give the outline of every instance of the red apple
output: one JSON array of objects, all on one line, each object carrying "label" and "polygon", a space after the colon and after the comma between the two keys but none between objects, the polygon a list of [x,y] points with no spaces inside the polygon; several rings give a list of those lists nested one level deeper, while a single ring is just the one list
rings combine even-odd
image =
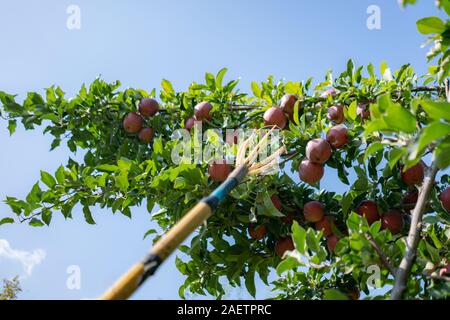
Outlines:
[{"label": "red apple", "polygon": [[341,148],[347,144],[348,144],[348,130],[344,126],[340,125],[330,128],[327,134],[327,140],[331,146],[332,148],[337,149]]},{"label": "red apple", "polygon": [[314,163],[320,164],[324,164],[331,156],[331,152],[332,152],[330,144],[325,140],[320,138],[319,138],[309,141],[306,147],[306,155],[309,160]]},{"label": "red apple", "polygon": [[411,211],[415,206],[417,202],[418,198],[418,192],[415,190],[411,191],[407,191],[409,192],[405,193],[402,199],[402,204],[408,207],[407,208],[406,210]]},{"label": "red apple", "polygon": [[446,210],[450,212],[450,187],[448,187],[443,191],[441,192],[440,197],[440,198],[442,205],[445,209]]},{"label": "red apple", "polygon": [[267,233],[267,228],[265,224],[256,226],[255,224],[250,224],[249,227],[249,233],[252,239],[259,240],[263,238]]},{"label": "red apple", "polygon": [[331,106],[328,110],[327,118],[337,124],[340,124],[344,122],[345,120],[344,111],[344,107],[341,105],[334,105],[336,106]]},{"label": "red apple", "polygon": [[445,276],[450,275],[450,264],[448,264],[444,267],[440,268],[439,272],[439,276]]},{"label": "red apple", "polygon": [[322,165],[314,163],[309,160],[304,160],[300,163],[299,168],[299,176],[301,180],[311,185],[313,185],[320,181],[324,174],[324,169]]},{"label": "red apple", "polygon": [[185,126],[184,124],[186,130],[191,131],[191,130],[195,125],[196,119],[194,118],[188,118],[187,120],[186,118],[185,124]]},{"label": "red apple", "polygon": [[279,129],[284,129],[287,123],[287,119],[281,108],[272,107],[268,109],[267,109],[263,116],[264,120],[266,126],[272,126],[276,125]]},{"label": "red apple", "polygon": [[226,180],[231,171],[231,166],[225,162],[227,161],[225,160],[215,160],[209,165],[208,170],[209,175],[213,181],[220,182],[222,182]]},{"label": "red apple", "polygon": [[[280,104],[282,111],[288,115],[290,119],[293,119],[294,110],[295,104],[297,101],[298,100],[296,96],[292,94],[285,94],[282,98]],[[299,105],[299,111],[301,106],[302,105]]]},{"label": "red apple", "polygon": [[139,106],[139,111],[141,115],[145,117],[153,116],[160,110],[158,102],[154,99],[150,98],[144,98],[140,101]]},{"label": "red apple", "polygon": [[402,213],[398,210],[394,209],[390,209],[388,212],[383,215],[381,219],[382,223],[382,228],[390,230],[393,234],[397,234],[401,232],[403,228],[404,223]]},{"label": "red apple", "polygon": [[326,90],[319,96],[322,98],[327,98],[329,96],[335,97],[337,94],[338,93],[336,89],[335,88],[331,88]]},{"label": "red apple", "polygon": [[239,134],[238,130],[233,130],[235,131],[229,132],[227,129],[226,135],[226,139],[227,144],[232,145],[237,145],[238,143],[239,138]]},{"label": "red apple", "polygon": [[287,238],[282,238],[277,241],[275,245],[275,251],[278,257],[282,258],[284,255],[286,251],[293,251],[295,248],[294,244],[291,237],[285,237]]},{"label": "red apple", "polygon": [[380,217],[377,204],[373,201],[369,200],[365,200],[361,202],[355,212],[361,216],[365,216],[365,217],[369,224],[370,225],[376,221],[377,221],[381,218]]},{"label": "red apple", "polygon": [[316,230],[323,230],[323,233],[325,237],[328,237],[332,235],[333,233],[332,225],[334,225],[334,220],[332,217],[328,216],[324,216],[321,220],[315,223],[315,226]]},{"label": "red apple", "polygon": [[348,296],[350,300],[358,300],[360,296],[360,292],[358,288],[356,287],[352,288],[349,288],[346,292],[347,297]]},{"label": "red apple", "polygon": [[289,214],[285,216],[280,219],[284,224],[286,224],[291,225],[296,218],[294,214]]},{"label": "red apple", "polygon": [[196,119],[200,121],[206,120],[210,121],[212,118],[211,114],[210,113],[212,109],[212,106],[210,102],[204,101],[199,103],[194,107],[194,114]]},{"label": "red apple", "polygon": [[324,215],[324,208],[322,204],[320,202],[316,201],[310,201],[305,204],[303,209],[303,213],[306,221],[313,222],[317,222],[323,219]]},{"label": "red apple", "polygon": [[123,121],[123,125],[124,129],[127,133],[138,133],[142,128],[144,122],[142,117],[138,114],[135,112],[131,112],[126,115],[126,116]]},{"label": "red apple", "polygon": [[281,201],[278,196],[274,194],[274,195],[271,196],[271,200],[273,204],[278,211],[281,211],[282,209],[282,205]]},{"label": "red apple", "polygon": [[365,102],[366,103],[359,103],[357,106],[356,110],[357,116],[358,116],[362,119],[366,120],[370,118],[370,114],[369,103]]},{"label": "red apple", "polygon": [[424,164],[421,160],[420,162],[406,170],[402,170],[401,175],[401,177],[404,183],[409,186],[413,186],[422,183],[422,182],[424,178],[424,172],[425,166]]},{"label": "red apple", "polygon": [[331,235],[331,236],[327,238],[327,246],[330,253],[333,253],[337,244],[339,240],[339,238],[335,235]]},{"label": "red apple", "polygon": [[143,128],[139,133],[139,139],[143,142],[149,144],[153,139],[154,134],[154,130],[151,128]]}]

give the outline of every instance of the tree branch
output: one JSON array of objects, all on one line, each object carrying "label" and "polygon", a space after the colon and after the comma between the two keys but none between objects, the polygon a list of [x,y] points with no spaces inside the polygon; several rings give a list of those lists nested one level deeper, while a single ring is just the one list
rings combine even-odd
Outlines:
[{"label": "tree branch", "polygon": [[440,280],[448,282],[450,282],[450,277],[448,276],[442,275],[442,276],[435,274],[425,274],[426,277],[434,280]]},{"label": "tree branch", "polygon": [[447,102],[450,102],[450,92],[449,83],[449,79],[447,79],[449,78],[445,79],[444,83],[445,87],[445,93],[447,98]]},{"label": "tree branch", "polygon": [[[410,89],[410,91],[415,93],[422,92],[437,92],[438,94],[442,92],[447,92],[445,87],[439,86],[418,86]],[[258,109],[265,107],[266,105],[241,104],[231,104],[227,106],[234,111],[242,111]],[[325,101],[327,100],[327,97],[320,97],[309,97],[310,101],[314,103]],[[397,90],[391,93],[401,94],[406,90]],[[347,98],[355,98],[355,95],[351,95]],[[304,98],[301,102],[305,102]]]},{"label": "tree branch", "polygon": [[380,258],[383,264],[389,271],[394,277],[396,273],[397,272],[396,268],[392,266],[392,265],[387,257],[378,245],[375,240],[370,233],[365,233],[365,235],[367,239]]},{"label": "tree branch", "polygon": [[406,289],[409,275],[416,256],[417,247],[420,239],[420,235],[422,219],[423,214],[427,206],[427,202],[432,188],[434,184],[436,175],[438,170],[437,166],[434,161],[429,169],[427,167],[427,173],[422,186],[420,189],[417,203],[412,213],[411,222],[406,245],[406,251],[404,256],[395,275],[395,283],[391,295],[391,299],[394,300],[402,299],[403,294]]}]

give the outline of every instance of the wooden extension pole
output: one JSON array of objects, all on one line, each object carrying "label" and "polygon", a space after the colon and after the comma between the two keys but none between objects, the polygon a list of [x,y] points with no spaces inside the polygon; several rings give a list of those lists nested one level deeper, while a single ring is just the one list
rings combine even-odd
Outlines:
[{"label": "wooden extension pole", "polygon": [[140,262],[131,267],[120,279],[99,298],[102,300],[121,300],[128,299],[149,276],[153,274],[162,262],[193,232],[210,217],[221,201],[223,201],[228,193],[239,183],[248,172],[247,166],[243,165],[236,168],[223,183],[208,196],[195,205],[169,232],[156,242],[148,255]]}]

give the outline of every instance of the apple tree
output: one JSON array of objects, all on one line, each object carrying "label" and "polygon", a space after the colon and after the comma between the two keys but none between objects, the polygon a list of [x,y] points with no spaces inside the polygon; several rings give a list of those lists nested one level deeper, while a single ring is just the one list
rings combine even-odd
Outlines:
[{"label": "apple tree", "polygon": [[[417,75],[409,64],[393,71],[384,62],[380,65],[355,66],[352,60],[348,61],[346,70],[336,75],[328,72],[323,81],[277,81],[272,77],[251,84],[251,93],[242,92],[236,80],[224,81],[227,69],[205,74],[205,83],[193,83],[184,91],[175,91],[168,80],[161,81],[161,90],[121,89],[120,82],[108,83],[99,78],[69,98],[60,87],[49,87],[43,93],[31,92],[20,102],[14,94],[0,92],[0,112],[12,135],[20,122],[26,130],[41,129],[53,137],[52,150],[64,143],[72,153],[83,153],[83,159],[75,160],[73,156],[53,173],[41,171],[41,179],[33,186],[24,200],[11,196],[5,199],[14,215],[0,218],[0,224],[19,222],[35,227],[50,225],[53,214],[61,214],[67,219],[82,213],[87,223],[95,224],[92,207],[108,208],[112,213],[119,212],[131,218],[134,206],[145,206],[159,227],[145,234],[156,241],[200,199],[210,193],[230,173],[231,165],[209,158],[199,163],[173,163],[173,151],[179,144],[172,132],[185,128],[188,135],[205,134],[205,143],[222,148],[231,159],[236,153],[239,140],[235,134],[222,136],[226,129],[253,129],[271,125],[279,126],[286,151],[277,174],[249,177],[234,190],[203,227],[180,249],[186,258],[176,258],[176,266],[186,279],[178,293],[209,294],[221,299],[225,293],[224,285],[245,286],[250,294],[255,295],[255,276],[273,287],[275,299],[358,299],[362,291],[369,298],[444,298],[450,295],[450,179],[445,170],[450,164],[450,95],[447,81],[448,69],[446,59],[447,24],[441,30],[434,19],[418,21],[419,31],[441,42],[438,65],[422,76]],[[324,175],[340,182],[339,192],[320,188]]]}]

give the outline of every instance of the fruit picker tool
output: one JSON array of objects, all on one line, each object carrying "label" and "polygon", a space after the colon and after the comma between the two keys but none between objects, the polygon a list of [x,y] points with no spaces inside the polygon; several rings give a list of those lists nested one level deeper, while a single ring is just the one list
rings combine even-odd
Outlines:
[{"label": "fruit picker tool", "polygon": [[256,163],[257,158],[262,148],[267,146],[267,142],[270,135],[276,127],[274,126],[261,138],[255,146],[251,145],[255,138],[260,135],[261,131],[257,130],[247,139],[242,144],[239,148],[236,157],[236,167],[230,174],[227,179],[208,196],[204,198],[194,206],[191,210],[187,212],[179,222],[167,232],[167,234],[158,240],[148,254],[139,262],[134,265],[124,274],[99,298],[103,300],[121,300],[128,299],[144,282],[149,276],[153,275],[162,262],[193,232],[210,217],[218,206],[226,197],[246,176],[266,173],[276,165],[280,155],[286,151],[284,145],[260,162]]}]

